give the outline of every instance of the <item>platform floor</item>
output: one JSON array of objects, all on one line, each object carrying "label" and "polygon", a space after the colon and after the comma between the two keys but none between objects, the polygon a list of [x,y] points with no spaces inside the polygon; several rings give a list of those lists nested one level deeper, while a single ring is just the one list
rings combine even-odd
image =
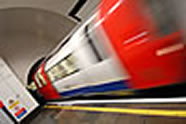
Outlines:
[{"label": "platform floor", "polygon": [[[25,123],[30,124],[79,124],[186,124],[186,117],[172,117],[152,116],[138,115],[132,114],[134,115],[128,114],[118,113],[102,112],[82,111],[73,111],[58,109],[49,109],[43,108],[39,114],[34,118],[33,118]],[[175,110],[179,111],[182,110],[186,110],[186,104],[108,104],[110,105],[105,104],[99,105],[100,104],[95,104],[93,105],[88,105],[88,107],[110,107],[119,108],[146,109],[157,110],[155,109],[171,110]]]}]

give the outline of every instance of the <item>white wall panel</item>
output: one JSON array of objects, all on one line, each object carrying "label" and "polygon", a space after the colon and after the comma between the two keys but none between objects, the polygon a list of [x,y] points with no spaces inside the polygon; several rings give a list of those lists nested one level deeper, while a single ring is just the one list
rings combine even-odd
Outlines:
[{"label": "white wall panel", "polygon": [[[12,115],[18,122],[20,121],[29,114],[37,107],[38,107],[38,104],[29,93],[18,79],[3,60],[3,59],[0,58],[0,89],[1,87],[0,94],[0,98],[3,102],[5,106]],[[21,109],[23,108],[27,111],[21,118],[17,118],[15,115],[15,113]],[[18,103],[18,104],[12,107],[11,107],[14,103]],[[18,107],[20,108],[16,108],[16,106]],[[12,103],[9,102],[12,101]]]}]

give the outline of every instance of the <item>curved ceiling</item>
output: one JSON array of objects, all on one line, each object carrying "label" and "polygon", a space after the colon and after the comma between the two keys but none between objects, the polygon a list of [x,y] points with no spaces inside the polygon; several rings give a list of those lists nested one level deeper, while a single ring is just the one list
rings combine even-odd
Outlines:
[{"label": "curved ceiling", "polygon": [[40,58],[44,56],[52,50],[60,41],[62,39],[69,33],[76,24],[76,23],[69,19],[65,16],[52,12],[45,10],[33,8],[29,8],[23,7],[21,8],[20,7],[16,8],[0,9],[0,56],[3,57],[20,79],[26,84],[26,80],[28,72],[32,64]]}]

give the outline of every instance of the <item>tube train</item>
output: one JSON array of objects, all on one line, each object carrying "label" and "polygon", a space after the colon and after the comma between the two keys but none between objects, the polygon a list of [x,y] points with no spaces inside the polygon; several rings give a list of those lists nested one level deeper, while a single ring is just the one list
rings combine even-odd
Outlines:
[{"label": "tube train", "polygon": [[163,4],[157,2],[153,4],[153,0],[102,0],[95,13],[83,24],[75,31],[61,42],[57,48],[42,61],[32,75],[32,79],[37,87],[37,90],[44,96],[45,100],[65,99],[77,96],[111,95],[129,95],[134,93],[134,91],[144,91],[150,89],[172,86],[179,84],[184,84],[186,80],[186,68],[185,70],[186,56],[183,33],[176,22],[176,18],[163,7],[160,9],[153,6],[157,5],[161,6]]}]

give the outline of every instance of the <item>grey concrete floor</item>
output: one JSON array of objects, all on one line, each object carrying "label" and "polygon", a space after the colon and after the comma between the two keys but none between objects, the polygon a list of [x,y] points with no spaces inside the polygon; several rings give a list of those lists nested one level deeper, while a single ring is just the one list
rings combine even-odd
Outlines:
[{"label": "grey concrete floor", "polygon": [[[153,116],[135,115],[115,113],[101,113],[97,112],[73,111],[66,111],[58,109],[54,109],[50,110],[46,109],[43,109],[41,113],[35,118],[31,121],[30,120],[29,124],[76,124],[185,124],[186,122],[186,118],[170,117],[161,117]],[[186,110],[186,105],[184,104],[114,104],[106,105],[105,103],[104,107],[111,107],[130,108],[142,108],[161,109],[170,109]],[[88,105],[91,106],[101,106],[99,105]]]}]

